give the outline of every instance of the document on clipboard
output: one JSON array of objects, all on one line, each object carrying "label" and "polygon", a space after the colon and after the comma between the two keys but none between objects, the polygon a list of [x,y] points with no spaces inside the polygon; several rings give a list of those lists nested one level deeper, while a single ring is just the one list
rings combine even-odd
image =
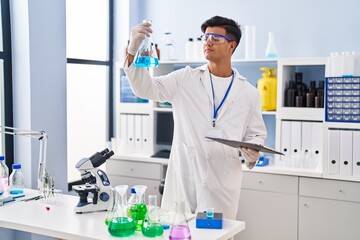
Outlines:
[{"label": "document on clipboard", "polygon": [[284,154],[280,152],[265,146],[255,144],[232,140],[224,139],[220,138],[206,137],[207,138],[220,143],[236,148],[242,147],[247,148],[266,153],[270,153],[275,154],[284,155]]}]

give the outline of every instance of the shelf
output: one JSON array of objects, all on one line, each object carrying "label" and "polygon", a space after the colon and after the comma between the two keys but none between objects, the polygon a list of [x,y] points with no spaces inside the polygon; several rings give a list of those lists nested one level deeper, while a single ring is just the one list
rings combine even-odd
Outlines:
[{"label": "shelf", "polygon": [[360,125],[359,123],[355,123],[347,122],[349,123],[343,122],[324,122],[326,128],[332,128],[349,129],[360,129]]},{"label": "shelf", "polygon": [[275,116],[276,115],[276,111],[262,111],[262,115],[274,115]]},{"label": "shelf", "polygon": [[267,165],[269,166],[261,167],[254,167],[253,169],[249,170],[248,168],[244,167],[243,168],[244,171],[249,171],[253,172],[266,173],[276,174],[287,175],[295,176],[310,177],[322,178],[322,173],[314,169],[307,169],[291,168],[279,167],[272,165]]},{"label": "shelf", "polygon": [[277,111],[279,113],[277,114],[281,119],[294,120],[323,121],[324,121],[324,108],[313,108],[287,107],[283,107]]}]

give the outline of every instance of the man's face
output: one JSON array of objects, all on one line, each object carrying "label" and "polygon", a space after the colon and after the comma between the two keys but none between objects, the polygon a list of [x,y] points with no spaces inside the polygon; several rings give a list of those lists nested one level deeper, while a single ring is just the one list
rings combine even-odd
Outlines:
[{"label": "man's face", "polygon": [[204,55],[207,60],[212,61],[221,60],[225,58],[231,58],[231,56],[233,52],[236,45],[236,42],[231,39],[225,35],[226,33],[225,29],[220,27],[208,27],[205,32],[205,34],[203,37],[203,49]]}]

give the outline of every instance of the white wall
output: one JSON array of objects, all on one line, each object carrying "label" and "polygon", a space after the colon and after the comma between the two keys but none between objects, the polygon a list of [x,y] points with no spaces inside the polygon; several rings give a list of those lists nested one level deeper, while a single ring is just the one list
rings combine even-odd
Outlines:
[{"label": "white wall", "polygon": [[[202,35],[200,27],[205,20],[215,15],[219,15],[235,19],[242,25],[256,25],[257,47],[256,51],[258,58],[264,57],[267,43],[267,33],[270,31],[274,32],[276,46],[280,57],[307,57],[328,56],[331,51],[347,51],[354,50],[360,54],[360,0],[346,0],[342,1],[334,0],[306,0],[298,1],[276,0],[269,1],[261,0],[199,0],[195,1],[189,0],[175,1],[163,0],[149,1],[145,3],[139,0],[139,6],[144,5],[148,8],[143,16],[137,16],[138,21],[144,18],[153,20],[155,42],[160,42],[163,33],[170,30],[176,38],[180,57],[184,57],[185,43],[189,37],[196,37]],[[244,58],[244,38],[235,54],[234,58]]]}]

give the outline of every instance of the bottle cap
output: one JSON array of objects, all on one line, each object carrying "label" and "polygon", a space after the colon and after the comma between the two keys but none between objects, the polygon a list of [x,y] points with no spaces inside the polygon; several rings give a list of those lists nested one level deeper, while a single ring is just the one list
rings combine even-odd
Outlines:
[{"label": "bottle cap", "polygon": [[14,169],[21,169],[21,164],[13,164],[12,167]]},{"label": "bottle cap", "polygon": [[136,194],[135,188],[132,187],[130,190],[131,194]]},{"label": "bottle cap", "polygon": [[4,156],[0,156],[0,161],[5,160],[5,157]]}]

